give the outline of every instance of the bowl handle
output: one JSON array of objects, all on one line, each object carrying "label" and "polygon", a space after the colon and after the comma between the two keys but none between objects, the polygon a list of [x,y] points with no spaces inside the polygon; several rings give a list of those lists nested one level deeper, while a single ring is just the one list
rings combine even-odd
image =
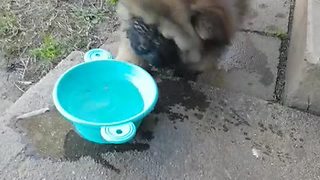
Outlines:
[{"label": "bowl handle", "polygon": [[134,124],[135,123],[130,122],[129,123],[121,124],[123,125],[105,126],[101,127],[101,135],[104,140],[110,143],[115,144],[122,144],[127,142],[133,139],[136,134],[136,128]]},{"label": "bowl handle", "polygon": [[84,57],[84,61],[86,62],[93,61],[104,60],[108,60],[113,59],[113,57],[111,53],[111,52],[101,49],[93,49],[89,50],[89,51],[85,53]]}]

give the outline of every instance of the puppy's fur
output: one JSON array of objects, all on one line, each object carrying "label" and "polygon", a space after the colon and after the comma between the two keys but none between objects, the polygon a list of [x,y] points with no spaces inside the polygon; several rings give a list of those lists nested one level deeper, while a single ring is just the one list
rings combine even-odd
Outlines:
[{"label": "puppy's fur", "polygon": [[[179,49],[180,58],[186,69],[194,71],[203,71],[212,66],[214,61],[220,56],[226,46],[230,43],[237,28],[241,24],[243,15],[245,14],[247,5],[247,0],[120,0],[118,4],[118,12],[121,22],[121,29],[125,32],[128,28],[130,19],[137,17],[142,18],[146,24],[155,25],[158,27],[158,31],[166,38],[173,39]],[[145,62],[142,58],[136,55],[130,46],[129,42],[124,33],[121,39],[121,44],[119,48],[117,59],[128,61],[143,66]]]}]

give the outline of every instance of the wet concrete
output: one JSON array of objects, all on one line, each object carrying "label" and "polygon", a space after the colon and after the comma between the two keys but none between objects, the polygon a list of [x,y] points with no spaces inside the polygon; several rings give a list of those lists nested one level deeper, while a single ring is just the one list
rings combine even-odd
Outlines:
[{"label": "wet concrete", "polygon": [[[159,83],[160,99],[154,112],[154,113],[145,118],[145,119],[138,131],[134,142],[122,145],[99,145],[85,140],[74,131],[71,124],[64,119],[54,107],[51,107],[49,112],[25,119],[17,120],[13,125],[18,132],[22,135],[23,142],[27,144],[27,148],[25,150],[25,155],[34,158],[49,158],[54,161],[77,161],[83,157],[90,157],[97,163],[118,173],[120,173],[119,169],[115,167],[102,157],[103,154],[110,152],[144,151],[150,148],[149,142],[154,138],[153,132],[156,126],[159,121],[158,114],[164,113],[168,113],[170,121],[174,124],[178,121],[183,122],[183,119],[189,117],[180,113],[171,111],[171,109],[174,105],[179,104],[184,105],[186,109],[197,109],[201,112],[205,112],[209,105],[205,95],[202,92],[193,90],[191,84],[182,79],[174,81],[167,79],[162,79]],[[199,118],[203,116],[198,113],[194,113]],[[179,92],[179,96],[175,94]]]},{"label": "wet concrete", "polygon": [[273,100],[278,71],[277,67],[279,60],[280,53],[279,52],[281,41],[273,37],[263,36],[253,33],[248,33],[242,32],[238,33],[231,46],[227,50],[225,54],[221,57],[217,65],[217,68],[209,71],[201,75],[198,82],[200,82],[213,85],[213,86],[247,94],[248,95],[255,96],[267,100]]},{"label": "wet concrete", "polygon": [[53,107],[49,112],[41,115],[32,117],[28,119],[25,119],[17,121],[16,126],[25,137],[23,141],[29,144],[26,154],[33,156],[44,157],[49,157],[54,159],[58,159],[63,157],[64,151],[64,142],[68,133],[73,127],[61,117]]},{"label": "wet concrete", "polygon": [[152,130],[158,121],[158,119],[151,115],[147,117],[145,122],[141,126],[134,142],[122,145],[100,145],[88,141],[79,136],[73,129],[70,123],[63,118],[53,106],[50,111],[40,115],[17,121],[15,126],[19,133],[23,135],[23,142],[27,144],[27,148],[25,150],[25,155],[36,159],[49,158],[53,161],[77,161],[83,157],[91,157],[95,162],[100,164],[107,168],[119,173],[119,169],[116,168],[102,157],[101,155],[108,152],[144,151],[149,149],[150,145],[146,143],[154,138]]},{"label": "wet concrete", "polygon": [[[144,121],[133,143],[122,145],[96,145],[82,139],[73,131],[69,127],[55,110],[45,114],[18,122],[21,136],[25,136],[24,142],[29,144],[28,149],[35,146],[31,154],[23,153],[19,156],[26,156],[20,161],[11,163],[6,170],[5,178],[20,177],[24,179],[33,179],[41,170],[41,177],[47,178],[51,177],[67,179],[111,179],[152,179],[161,177],[167,179],[319,179],[320,157],[319,149],[320,145],[319,137],[320,119],[314,116],[294,111],[274,104],[237,94],[225,92],[205,86],[175,78],[160,78],[159,83],[161,98],[155,111]],[[42,145],[36,145],[42,141],[48,146],[56,150],[46,148]],[[55,134],[58,138],[52,138],[52,132],[61,131]],[[84,170],[89,164],[93,168],[89,170]],[[48,161],[48,157],[61,157],[56,160],[52,158]],[[12,168],[16,168],[20,171],[7,171]],[[42,156],[38,157],[34,155],[40,152]],[[51,170],[42,171],[43,167]],[[70,173],[66,173],[62,176],[61,171]],[[21,173],[27,171],[28,175]]]}]

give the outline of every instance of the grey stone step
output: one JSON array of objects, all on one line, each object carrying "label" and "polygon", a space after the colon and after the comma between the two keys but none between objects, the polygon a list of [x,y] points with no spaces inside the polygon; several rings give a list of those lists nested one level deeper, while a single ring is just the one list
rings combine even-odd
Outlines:
[{"label": "grey stone step", "polygon": [[286,79],[285,104],[294,107],[318,114],[320,114],[320,78],[319,73],[320,51],[319,47],[320,43],[320,38],[319,34],[320,28],[320,24],[318,20],[320,17],[320,11],[319,13],[320,3],[316,0],[306,0],[304,1],[297,1],[294,16],[294,20],[292,30],[292,35],[289,52]]}]

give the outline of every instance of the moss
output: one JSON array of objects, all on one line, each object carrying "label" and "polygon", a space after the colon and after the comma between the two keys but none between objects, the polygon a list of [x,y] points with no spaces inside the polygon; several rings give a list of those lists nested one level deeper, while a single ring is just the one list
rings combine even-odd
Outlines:
[{"label": "moss", "polygon": [[283,32],[276,32],[274,35],[278,38],[282,40],[284,40],[288,38],[288,34]]},{"label": "moss", "polygon": [[115,5],[118,3],[118,0],[106,0],[108,4]]}]

